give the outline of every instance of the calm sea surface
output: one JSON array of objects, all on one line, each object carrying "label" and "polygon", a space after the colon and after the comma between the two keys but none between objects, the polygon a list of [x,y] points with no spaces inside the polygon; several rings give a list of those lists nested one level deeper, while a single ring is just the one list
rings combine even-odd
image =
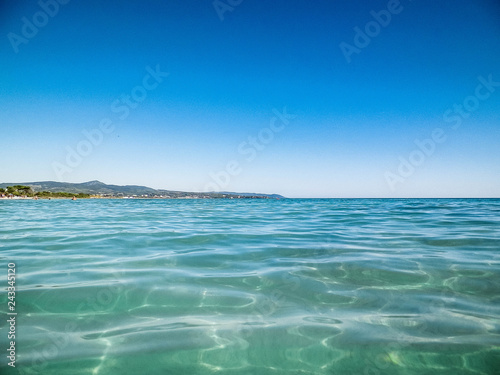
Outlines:
[{"label": "calm sea surface", "polygon": [[[433,199],[411,200],[284,200],[78,200],[0,201],[0,312],[1,374],[120,374],[302,374],[500,374],[500,200]],[[16,369],[7,366],[7,263],[16,263]]]}]

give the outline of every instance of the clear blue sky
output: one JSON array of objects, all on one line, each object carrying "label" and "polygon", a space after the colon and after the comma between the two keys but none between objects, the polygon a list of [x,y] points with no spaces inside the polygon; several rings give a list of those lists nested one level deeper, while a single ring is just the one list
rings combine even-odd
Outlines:
[{"label": "clear blue sky", "polygon": [[[392,0],[388,1],[323,0],[227,1],[195,0],[159,1],[64,1],[56,7],[48,0],[44,6],[35,1],[0,1],[0,182],[22,182],[46,180],[81,182],[96,179],[111,184],[137,184],[160,188],[190,191],[215,190],[279,193],[291,197],[500,197],[500,82],[500,4],[495,0],[473,1]],[[85,130],[95,135],[91,144],[84,135]],[[415,140],[432,139],[419,148]],[[277,115],[287,108],[284,123]],[[106,134],[98,127],[107,124]]]}]

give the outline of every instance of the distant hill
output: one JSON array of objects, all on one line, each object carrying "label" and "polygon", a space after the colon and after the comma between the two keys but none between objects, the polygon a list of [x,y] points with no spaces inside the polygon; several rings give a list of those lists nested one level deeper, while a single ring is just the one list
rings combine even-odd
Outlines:
[{"label": "distant hill", "polygon": [[49,181],[14,183],[0,183],[0,188],[6,188],[7,186],[22,185],[29,186],[36,192],[48,191],[53,193],[58,192],[66,192],[75,194],[82,193],[94,195],[110,196],[115,197],[142,197],[165,198],[183,198],[187,197],[196,198],[261,198],[276,199],[285,198],[277,194],[262,194],[246,193],[224,192],[211,192],[207,193],[174,191],[168,190],[160,190],[138,185],[127,185],[123,186],[117,185],[109,185],[95,180],[82,183],[73,183]]},{"label": "distant hill", "polygon": [[256,197],[254,196],[259,196],[271,198],[279,199],[286,198],[278,194],[271,194],[253,193],[246,193],[228,192],[221,192],[218,194],[228,194],[232,195],[249,196]]}]

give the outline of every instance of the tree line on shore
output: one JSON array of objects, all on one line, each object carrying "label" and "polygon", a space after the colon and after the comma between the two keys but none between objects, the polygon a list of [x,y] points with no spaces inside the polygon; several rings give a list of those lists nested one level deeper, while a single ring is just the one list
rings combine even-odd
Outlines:
[{"label": "tree line on shore", "polygon": [[67,192],[53,192],[47,191],[35,192],[30,186],[18,185],[8,186],[5,188],[0,188],[0,195],[7,196],[31,197],[46,198],[70,198],[74,197],[79,198],[89,198],[90,196],[89,194],[81,193],[76,194]]}]

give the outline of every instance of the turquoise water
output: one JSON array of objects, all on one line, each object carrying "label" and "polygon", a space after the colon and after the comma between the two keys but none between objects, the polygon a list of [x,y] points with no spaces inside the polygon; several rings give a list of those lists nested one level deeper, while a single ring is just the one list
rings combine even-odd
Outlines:
[{"label": "turquoise water", "polygon": [[[339,374],[500,374],[500,200],[428,200],[102,200],[0,201],[0,261],[3,271],[0,310],[5,318],[7,310],[7,264],[15,261],[17,280],[16,369],[8,368],[5,356],[0,359],[1,374]],[[5,355],[7,347],[6,319],[2,318],[0,338]]]}]

